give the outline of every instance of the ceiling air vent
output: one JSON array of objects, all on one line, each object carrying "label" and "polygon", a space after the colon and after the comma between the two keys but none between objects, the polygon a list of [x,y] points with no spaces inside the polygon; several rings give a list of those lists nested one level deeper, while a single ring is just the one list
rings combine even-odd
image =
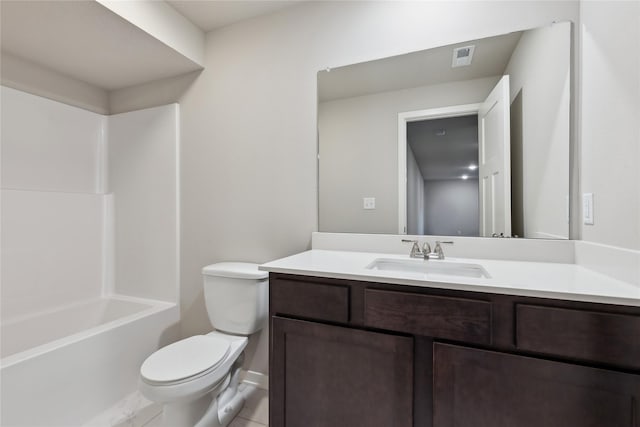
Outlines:
[{"label": "ceiling air vent", "polygon": [[472,59],[475,48],[475,45],[471,45],[453,49],[453,53],[452,66],[453,68],[463,66],[467,66],[471,64]]}]

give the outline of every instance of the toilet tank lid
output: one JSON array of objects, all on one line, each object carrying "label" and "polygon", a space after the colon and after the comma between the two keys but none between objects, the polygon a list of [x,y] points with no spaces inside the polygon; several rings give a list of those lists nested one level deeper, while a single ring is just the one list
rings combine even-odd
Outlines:
[{"label": "toilet tank lid", "polygon": [[258,270],[259,264],[242,262],[222,262],[220,263],[212,264],[204,267],[202,271],[203,275],[208,276],[222,277],[260,280],[268,278],[268,272]]}]

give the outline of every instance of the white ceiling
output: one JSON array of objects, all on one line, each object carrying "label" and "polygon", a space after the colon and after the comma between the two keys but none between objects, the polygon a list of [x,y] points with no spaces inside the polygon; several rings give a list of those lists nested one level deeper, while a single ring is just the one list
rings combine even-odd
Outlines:
[{"label": "white ceiling", "polygon": [[[478,170],[469,170],[469,165],[478,165],[478,120],[477,115],[411,122],[407,123],[407,142],[413,152],[424,179],[431,180],[460,179],[463,174],[468,175],[469,179],[478,179]],[[444,130],[445,135],[437,134]]]},{"label": "white ceiling", "polygon": [[[502,74],[523,32],[516,32],[500,36],[465,42],[357,64],[340,67],[318,73],[319,102],[395,90],[496,76]],[[451,68],[453,48],[475,44],[475,51],[471,66]]]},{"label": "white ceiling", "polygon": [[176,51],[118,16],[95,1],[19,1],[1,0],[0,5],[1,12],[0,29],[1,50],[106,90],[121,88],[201,69],[201,67]]},{"label": "white ceiling", "polygon": [[[28,0],[0,0],[0,46],[3,51],[75,79],[108,91],[132,86],[201,69],[202,67],[141,29],[117,15],[96,1]],[[275,1],[220,1],[216,0],[188,1],[173,0],[166,2],[205,32],[240,21],[276,11],[285,7],[299,4],[301,0]]]},{"label": "white ceiling", "polygon": [[237,22],[273,12],[283,8],[295,5],[305,0],[268,1],[270,0],[259,1],[239,0],[232,1],[215,0],[167,0],[167,3],[205,32],[208,32]]}]

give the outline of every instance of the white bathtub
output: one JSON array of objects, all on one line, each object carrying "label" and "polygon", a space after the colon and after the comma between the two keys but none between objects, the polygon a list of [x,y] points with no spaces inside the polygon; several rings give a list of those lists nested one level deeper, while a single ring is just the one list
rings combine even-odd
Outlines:
[{"label": "white bathtub", "polygon": [[32,316],[7,321],[0,325],[1,350],[0,371],[0,426],[80,426],[137,388],[139,367],[146,357],[158,348],[171,342],[176,338],[175,324],[179,321],[179,310],[176,304],[121,296],[113,296],[84,302]]}]

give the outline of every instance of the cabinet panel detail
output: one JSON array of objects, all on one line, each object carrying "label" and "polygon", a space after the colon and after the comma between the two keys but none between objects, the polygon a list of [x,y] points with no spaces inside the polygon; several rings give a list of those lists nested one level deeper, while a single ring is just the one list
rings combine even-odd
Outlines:
[{"label": "cabinet panel detail", "polygon": [[532,358],[442,344],[434,344],[434,427],[604,427],[638,427],[640,392],[640,376]]},{"label": "cabinet panel detail", "polygon": [[272,339],[273,344],[270,399],[271,411],[269,425],[273,427],[325,427],[329,426],[362,427],[380,426],[391,427],[409,427],[413,425],[413,338],[327,325],[311,322],[273,317],[272,322]]},{"label": "cabinet panel detail", "polygon": [[365,293],[365,325],[372,327],[431,337],[464,341],[473,343],[490,344],[492,340],[491,329],[491,303],[477,300],[435,296],[401,292],[367,289]]},{"label": "cabinet panel detail", "polygon": [[345,323],[349,322],[349,290],[348,286],[330,285],[298,281],[278,279],[270,282],[270,296],[271,312],[277,314],[285,314],[315,319]]},{"label": "cabinet panel detail", "polygon": [[567,309],[523,304],[516,304],[516,344],[519,349],[625,366],[640,368],[640,316],[606,313],[591,311]]}]

